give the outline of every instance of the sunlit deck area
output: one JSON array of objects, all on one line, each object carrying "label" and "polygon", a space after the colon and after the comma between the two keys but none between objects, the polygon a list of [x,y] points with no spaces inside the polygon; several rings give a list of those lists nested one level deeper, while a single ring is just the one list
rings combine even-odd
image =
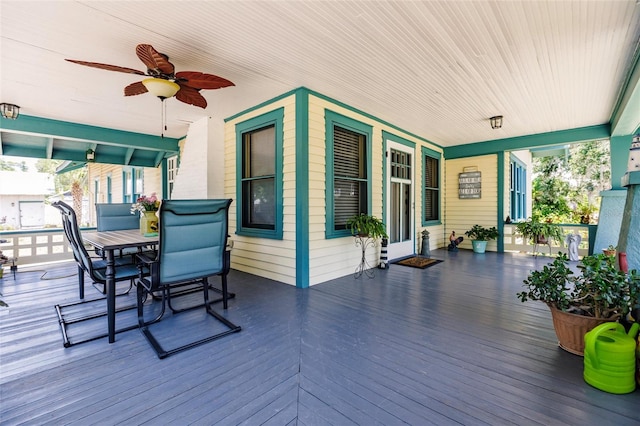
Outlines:
[{"label": "sunlit deck area", "polygon": [[[242,327],[242,331],[160,361],[137,329],[118,334],[114,345],[105,338],[64,348],[54,305],[78,301],[76,266],[71,262],[20,268],[15,278],[8,272],[0,282],[0,290],[10,307],[0,309],[0,388],[1,396],[0,424],[122,424],[375,425],[479,424],[502,425],[637,425],[640,421],[640,391],[625,395],[612,395],[593,388],[582,380],[582,358],[558,348],[548,308],[540,302],[520,303],[515,296],[529,270],[546,264],[548,258],[517,254],[434,251],[432,256],[444,261],[425,270],[392,264],[388,270],[376,270],[374,278],[346,276],[305,290],[234,270],[229,275],[229,289],[236,294],[224,316]],[[158,326],[162,338],[191,337],[210,324],[201,310],[165,317]],[[70,328],[70,339],[80,338],[85,329],[107,327],[98,321],[95,325],[81,324]],[[132,310],[117,315],[117,327],[135,324]],[[134,294],[118,297],[118,305],[134,302]],[[101,296],[87,284],[87,298]]]}]

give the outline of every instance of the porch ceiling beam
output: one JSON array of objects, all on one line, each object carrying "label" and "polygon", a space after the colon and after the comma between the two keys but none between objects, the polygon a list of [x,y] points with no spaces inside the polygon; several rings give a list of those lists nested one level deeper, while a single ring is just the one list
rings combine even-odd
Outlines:
[{"label": "porch ceiling beam", "polygon": [[124,165],[129,165],[135,151],[133,148],[129,148],[126,152],[124,160]]},{"label": "porch ceiling beam", "polygon": [[121,147],[134,147],[157,151],[171,151],[178,152],[178,139],[124,131],[74,123],[25,115],[20,115],[19,120],[2,120],[2,131],[8,132],[29,134],[89,142],[96,142],[100,144]]},{"label": "porch ceiling beam", "polygon": [[624,85],[621,95],[610,119],[612,129],[611,136],[621,136],[634,134],[636,130],[640,129],[640,41],[636,50],[635,59],[627,80]]},{"label": "porch ceiling beam", "polygon": [[48,139],[47,137],[45,149],[46,153],[45,152],[46,159],[52,159],[53,150],[54,142],[53,144],[53,139],[54,138],[50,137]]},{"label": "porch ceiling beam", "polygon": [[535,147],[564,144],[591,140],[606,139],[610,137],[610,124],[602,124],[594,126],[550,132],[496,140],[479,142],[448,147],[444,148],[444,155],[445,159],[450,159],[470,157],[492,154],[505,151],[528,149]]}]

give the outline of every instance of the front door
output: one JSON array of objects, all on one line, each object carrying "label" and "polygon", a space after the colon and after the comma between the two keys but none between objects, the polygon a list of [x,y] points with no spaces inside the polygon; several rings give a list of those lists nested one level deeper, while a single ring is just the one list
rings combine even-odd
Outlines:
[{"label": "front door", "polygon": [[415,248],[413,186],[414,178],[414,150],[407,146],[391,141],[387,141],[388,152],[387,159],[387,180],[386,191],[387,195],[386,218],[387,232],[389,236],[388,253],[388,258],[393,259],[414,254]]}]

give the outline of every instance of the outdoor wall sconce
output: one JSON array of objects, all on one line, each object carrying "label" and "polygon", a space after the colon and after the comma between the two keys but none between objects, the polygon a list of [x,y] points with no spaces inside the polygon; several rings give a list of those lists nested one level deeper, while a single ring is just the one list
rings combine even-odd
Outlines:
[{"label": "outdoor wall sconce", "polygon": [[89,162],[94,162],[95,160],[95,151],[91,149],[88,149],[86,152],[86,160]]},{"label": "outdoor wall sconce", "polygon": [[495,116],[490,118],[490,121],[492,129],[499,129],[502,127],[503,117],[503,116],[499,115],[501,116]]},{"label": "outdoor wall sconce", "polygon": [[0,103],[0,112],[3,118],[9,119],[13,119],[13,120],[17,119],[19,115],[19,111],[20,107],[16,105],[7,103]]}]

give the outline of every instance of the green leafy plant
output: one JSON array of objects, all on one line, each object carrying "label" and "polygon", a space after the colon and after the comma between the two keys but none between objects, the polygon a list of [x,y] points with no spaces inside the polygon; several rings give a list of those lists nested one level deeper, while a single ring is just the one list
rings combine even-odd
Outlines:
[{"label": "green leafy plant", "polygon": [[524,282],[525,291],[517,293],[518,298],[523,302],[530,300],[539,300],[564,311],[580,315],[606,319],[612,321],[625,316],[640,302],[640,276],[635,269],[626,273],[616,269],[615,258],[601,254],[597,254],[584,257],[579,267],[581,274],[576,276],[568,266],[567,254],[559,253],[552,263],[544,266],[542,270],[532,271]]},{"label": "green leafy plant", "polygon": [[[564,237],[561,226],[551,223],[545,222],[541,222],[531,219],[526,221],[517,223],[516,228],[517,233],[523,236],[527,240],[540,243],[546,243],[546,240],[554,240],[558,243],[562,243]],[[541,239],[542,236],[545,239]]]},{"label": "green leafy plant", "polygon": [[386,231],[386,228],[382,220],[374,216],[362,213],[353,216],[347,220],[346,225],[353,236],[367,236],[374,239],[381,238],[388,238]]},{"label": "green leafy plant", "polygon": [[476,224],[469,230],[465,232],[465,235],[469,237],[472,240],[485,241],[489,241],[497,239],[500,235],[496,227],[486,228],[480,225]]}]

